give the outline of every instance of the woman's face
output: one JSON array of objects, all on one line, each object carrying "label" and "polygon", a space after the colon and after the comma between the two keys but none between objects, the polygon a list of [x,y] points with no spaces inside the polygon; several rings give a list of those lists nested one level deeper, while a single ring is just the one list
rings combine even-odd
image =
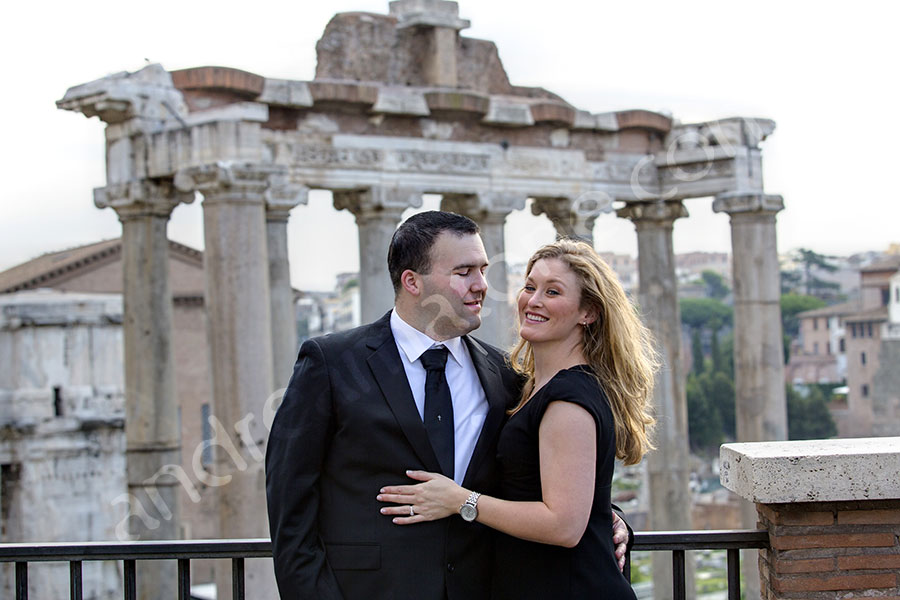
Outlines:
[{"label": "woman's face", "polygon": [[576,344],[581,338],[581,322],[592,321],[587,312],[581,309],[581,288],[573,271],[561,259],[549,258],[536,261],[526,279],[524,287],[519,294],[517,303],[521,337],[533,344],[569,340]]}]

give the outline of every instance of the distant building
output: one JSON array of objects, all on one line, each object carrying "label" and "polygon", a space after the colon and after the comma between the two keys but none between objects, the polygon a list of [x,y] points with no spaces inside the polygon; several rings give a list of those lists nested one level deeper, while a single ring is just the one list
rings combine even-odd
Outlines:
[{"label": "distant building", "polygon": [[732,278],[731,270],[732,266],[731,255],[727,253],[703,252],[697,252],[675,254],[676,275],[680,284],[687,283],[700,279],[703,271],[712,271],[719,275],[730,285]]},{"label": "distant building", "polygon": [[845,322],[846,317],[859,311],[859,301],[854,301],[803,312],[797,315],[799,323],[799,337],[793,342],[790,354],[790,359],[785,371],[787,382],[796,385],[803,385],[817,383],[845,383],[847,378],[847,366]]},{"label": "distant building", "polygon": [[848,391],[847,395],[848,413],[844,423],[838,422],[839,435],[851,437],[900,435],[900,256],[890,256],[861,270],[860,311],[846,318],[847,381]]},{"label": "distant building", "polygon": [[786,369],[786,379],[793,384],[831,383],[847,385],[831,400],[830,409],[841,437],[891,436],[900,435],[900,256],[885,255],[880,259],[861,269],[858,300],[799,313],[800,337],[794,343],[790,361]]},{"label": "distant building", "polygon": [[309,338],[334,332],[347,330],[361,325],[361,301],[358,272],[342,273],[337,275],[335,289],[327,292],[309,291],[303,292],[303,297],[298,303],[298,338],[301,342]]},{"label": "distant building", "polygon": [[637,259],[631,255],[608,252],[599,252],[600,257],[613,269],[617,275],[622,286],[629,295],[633,295],[637,293],[638,285],[638,266]]}]

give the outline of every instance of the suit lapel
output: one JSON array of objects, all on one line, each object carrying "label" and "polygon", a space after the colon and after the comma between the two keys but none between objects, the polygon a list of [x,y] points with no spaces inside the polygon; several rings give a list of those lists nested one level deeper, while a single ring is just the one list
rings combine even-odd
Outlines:
[{"label": "suit lapel", "polygon": [[398,350],[391,331],[389,314],[374,324],[373,333],[366,345],[373,351],[367,358],[368,365],[387,403],[404,433],[426,470],[440,473],[440,467],[415,404]]},{"label": "suit lapel", "polygon": [[463,339],[466,343],[489,406],[488,412],[480,435],[478,439],[463,482],[464,486],[470,485],[470,479],[476,475],[479,466],[488,454],[495,451],[496,440],[505,418],[507,392],[504,387],[498,365],[491,361],[487,352],[477,341],[465,335]]}]

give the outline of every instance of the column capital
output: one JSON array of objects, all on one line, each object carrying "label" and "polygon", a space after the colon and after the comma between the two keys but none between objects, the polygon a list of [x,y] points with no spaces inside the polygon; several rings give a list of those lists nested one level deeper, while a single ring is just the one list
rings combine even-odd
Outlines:
[{"label": "column capital", "polygon": [[575,238],[580,238],[592,241],[593,237],[592,232],[596,219],[600,214],[612,212],[612,197],[606,193],[598,190],[584,193],[575,198],[565,197],[533,197],[532,214],[537,215],[545,214],[554,225],[559,235]]},{"label": "column capital", "polygon": [[158,180],[143,179],[116,184],[111,184],[104,187],[94,189],[94,204],[99,208],[113,208],[119,216],[120,221],[145,216],[169,217],[173,209],[180,203],[191,203],[194,198],[193,192],[185,192],[177,189],[171,180],[164,179]]},{"label": "column capital", "polygon": [[182,191],[198,191],[205,195],[205,201],[240,203],[267,203],[266,193],[274,182],[279,182],[287,169],[283,166],[222,162],[183,169],[177,172],[174,179],[175,186]]},{"label": "column capital", "polygon": [[308,201],[309,187],[302,184],[290,182],[285,172],[284,174],[275,175],[271,178],[269,187],[264,194],[266,205],[266,221],[287,221],[291,210],[298,205],[306,205]]},{"label": "column capital", "polygon": [[689,216],[688,211],[681,201],[667,201],[665,202],[635,203],[629,203],[624,207],[616,211],[617,216],[632,220],[636,224],[641,223],[656,222],[669,225],[677,219]]},{"label": "column capital", "polygon": [[733,215],[739,213],[776,213],[784,209],[783,197],[779,195],[769,195],[762,192],[727,192],[716,196],[712,206],[715,213],[723,212]]},{"label": "column capital", "polygon": [[488,224],[496,223],[503,224],[507,216],[515,210],[520,210],[524,208],[528,196],[522,193],[503,191],[485,191],[471,194],[464,194],[452,193],[443,195],[441,203],[441,209],[453,212],[469,217],[479,223]]},{"label": "column capital", "polygon": [[393,188],[378,186],[374,186],[370,188],[355,190],[334,190],[333,195],[333,201],[335,209],[340,210],[346,209],[354,214],[358,224],[361,220],[380,219],[386,218],[399,220],[401,214],[408,208],[412,207],[419,208],[422,204],[422,191],[410,188]]}]

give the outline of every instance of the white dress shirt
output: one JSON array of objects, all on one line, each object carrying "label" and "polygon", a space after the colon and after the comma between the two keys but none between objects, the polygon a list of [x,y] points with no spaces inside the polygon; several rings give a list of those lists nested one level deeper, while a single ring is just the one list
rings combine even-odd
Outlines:
[{"label": "white dress shirt", "polygon": [[407,323],[393,309],[390,319],[390,325],[420,417],[424,420],[425,387],[426,371],[419,358],[425,351],[436,345],[442,345],[448,347],[449,355],[445,370],[445,376],[449,386],[453,408],[454,426],[454,480],[461,485],[488,412],[488,403],[467,347],[460,337],[437,342]]}]

